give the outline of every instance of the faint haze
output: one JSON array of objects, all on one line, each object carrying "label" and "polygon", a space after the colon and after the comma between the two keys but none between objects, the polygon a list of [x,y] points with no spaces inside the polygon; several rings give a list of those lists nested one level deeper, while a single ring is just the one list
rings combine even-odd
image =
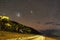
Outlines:
[{"label": "faint haze", "polygon": [[56,26],[58,25],[54,25],[50,24],[48,25],[44,23],[51,22],[53,22],[57,24],[58,24],[59,21],[60,23],[60,0],[0,0],[0,15],[6,15],[10,17],[12,21],[13,20],[23,24],[34,28],[38,30],[52,29],[60,29],[60,25]]}]

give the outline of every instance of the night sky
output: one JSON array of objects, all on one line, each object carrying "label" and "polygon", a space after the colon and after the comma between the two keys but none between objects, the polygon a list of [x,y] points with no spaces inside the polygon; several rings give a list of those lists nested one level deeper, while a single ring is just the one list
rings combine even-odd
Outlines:
[{"label": "night sky", "polygon": [[33,28],[37,30],[41,30],[52,29],[60,29],[60,0],[0,0],[0,15],[6,15],[10,17],[11,19],[12,20],[13,20],[24,25],[26,25]]}]

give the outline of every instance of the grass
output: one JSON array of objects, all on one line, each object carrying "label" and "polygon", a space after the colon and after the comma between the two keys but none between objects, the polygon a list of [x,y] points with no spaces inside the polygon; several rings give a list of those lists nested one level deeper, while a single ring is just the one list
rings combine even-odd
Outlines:
[{"label": "grass", "polygon": [[8,40],[6,39],[13,40],[59,40],[60,38],[53,38],[40,35],[30,34],[24,34],[16,33],[12,32],[0,31],[0,40]]}]

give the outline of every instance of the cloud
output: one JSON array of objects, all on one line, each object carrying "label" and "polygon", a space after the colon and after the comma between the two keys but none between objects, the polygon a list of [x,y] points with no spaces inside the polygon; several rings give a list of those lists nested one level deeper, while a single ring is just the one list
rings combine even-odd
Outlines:
[{"label": "cloud", "polygon": [[56,22],[47,22],[44,24],[54,24]]},{"label": "cloud", "polygon": [[56,25],[60,25],[60,24],[57,23]]},{"label": "cloud", "polygon": [[49,24],[56,25],[60,25],[60,23],[58,22],[47,22],[44,24],[49,25]]}]

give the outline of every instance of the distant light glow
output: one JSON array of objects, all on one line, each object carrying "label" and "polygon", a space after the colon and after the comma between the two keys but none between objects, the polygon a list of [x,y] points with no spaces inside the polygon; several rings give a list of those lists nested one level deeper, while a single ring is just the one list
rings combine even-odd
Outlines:
[{"label": "distant light glow", "polygon": [[17,17],[21,17],[21,15],[18,11],[17,16]]},{"label": "distant light glow", "polygon": [[31,9],[30,13],[33,14],[33,11]]}]

